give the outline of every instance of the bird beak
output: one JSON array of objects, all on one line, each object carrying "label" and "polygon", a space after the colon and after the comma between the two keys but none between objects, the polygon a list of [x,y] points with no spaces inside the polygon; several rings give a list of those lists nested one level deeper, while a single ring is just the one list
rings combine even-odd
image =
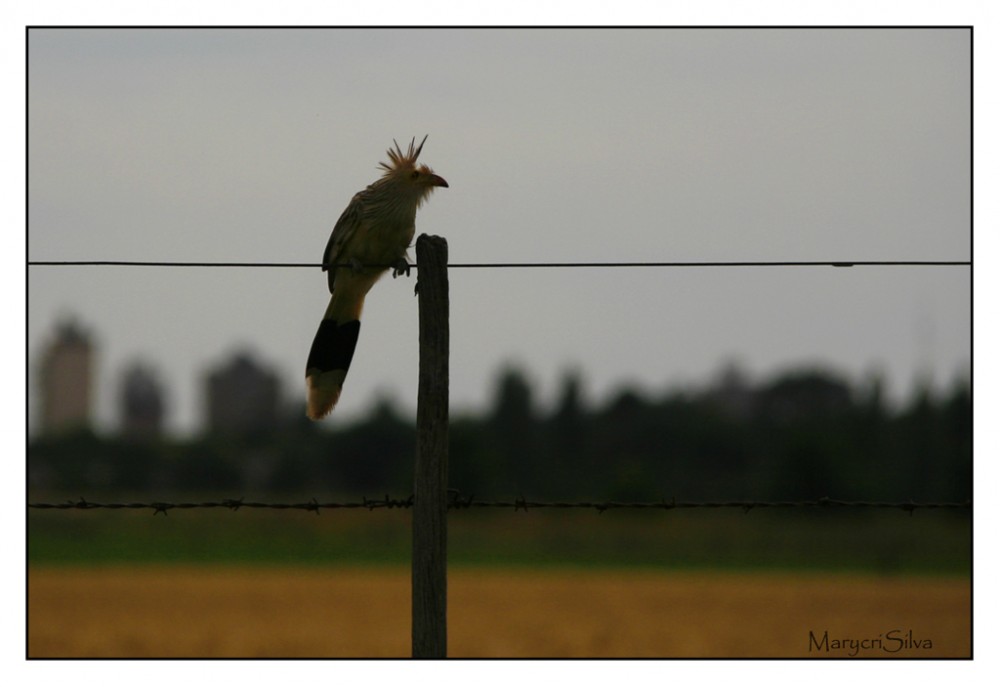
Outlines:
[{"label": "bird beak", "polygon": [[429,178],[429,182],[431,186],[445,187],[445,188],[449,187],[447,181],[441,177],[435,174],[431,174]]}]

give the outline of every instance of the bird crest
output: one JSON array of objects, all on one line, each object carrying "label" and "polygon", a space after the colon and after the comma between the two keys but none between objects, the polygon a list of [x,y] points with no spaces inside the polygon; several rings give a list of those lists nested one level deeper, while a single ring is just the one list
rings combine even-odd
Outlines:
[{"label": "bird crest", "polygon": [[[384,170],[387,175],[403,170],[407,170],[415,168],[415,164],[418,157],[426,140],[427,136],[426,134],[421,143],[415,147],[415,136],[411,141],[405,154],[394,139],[395,150],[390,148],[387,152],[389,159],[389,163],[383,162],[379,163],[379,167]],[[421,167],[426,169],[426,165]]]}]

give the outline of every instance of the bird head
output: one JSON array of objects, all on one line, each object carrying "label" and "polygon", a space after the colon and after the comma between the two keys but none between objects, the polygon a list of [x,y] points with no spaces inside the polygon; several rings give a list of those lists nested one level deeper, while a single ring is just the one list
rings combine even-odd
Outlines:
[{"label": "bird head", "polygon": [[424,164],[417,165],[417,159],[428,136],[425,136],[420,145],[415,146],[415,138],[411,140],[407,152],[403,152],[394,139],[395,149],[390,148],[387,152],[390,162],[382,162],[379,166],[383,171],[383,180],[391,181],[395,186],[410,190],[421,200],[436,187],[448,187],[448,183],[441,177],[435,174],[431,168]]}]

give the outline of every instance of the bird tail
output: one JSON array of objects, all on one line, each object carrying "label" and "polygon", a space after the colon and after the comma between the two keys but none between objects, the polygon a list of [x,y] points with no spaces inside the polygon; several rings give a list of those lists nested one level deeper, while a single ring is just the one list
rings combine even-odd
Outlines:
[{"label": "bird tail", "polygon": [[360,321],[356,319],[339,322],[335,319],[324,319],[321,322],[312,344],[306,366],[307,396],[307,415],[310,419],[318,420],[329,414],[338,401],[345,378],[355,351],[360,329]]}]

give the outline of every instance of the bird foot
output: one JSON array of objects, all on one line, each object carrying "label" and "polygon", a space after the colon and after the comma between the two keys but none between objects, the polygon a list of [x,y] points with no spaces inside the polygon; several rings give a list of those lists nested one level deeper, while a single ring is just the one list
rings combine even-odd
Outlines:
[{"label": "bird foot", "polygon": [[393,278],[402,275],[409,277],[411,268],[406,258],[400,258],[393,264],[392,273]]}]

